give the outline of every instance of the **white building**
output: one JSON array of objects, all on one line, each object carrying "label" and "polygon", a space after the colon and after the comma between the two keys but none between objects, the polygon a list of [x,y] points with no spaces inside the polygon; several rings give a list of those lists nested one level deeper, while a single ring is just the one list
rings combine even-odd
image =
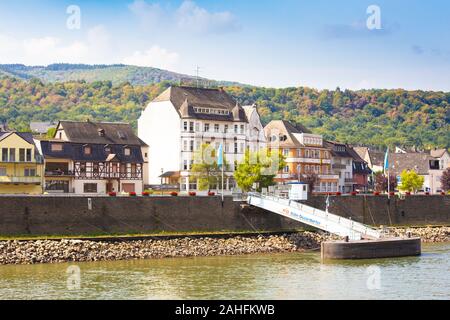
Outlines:
[{"label": "white building", "polygon": [[99,194],[106,194],[110,192],[131,192],[142,193],[144,185],[143,181],[147,166],[147,147],[134,133],[130,125],[123,123],[104,123],[65,121],[60,121],[56,128],[55,136],[50,140],[41,140],[38,146],[44,156],[45,166],[45,192],[52,193]]},{"label": "white building", "polygon": [[331,154],[331,163],[332,171],[339,176],[338,187],[338,192],[346,193],[354,191],[354,185],[357,184],[354,178],[353,173],[353,156],[349,153],[347,149],[348,147],[344,144],[333,142],[326,141],[325,146],[330,150]]},{"label": "white building", "polygon": [[145,182],[152,186],[158,186],[162,184],[177,185],[181,191],[197,191],[197,183],[190,173],[196,153],[204,143],[211,145],[217,150],[222,143],[224,147],[225,158],[229,166],[226,175],[226,189],[231,190],[235,185],[233,175],[236,164],[242,160],[247,149],[255,151],[266,146],[264,131],[255,105],[242,107],[235,101],[222,89],[211,89],[180,86],[171,86],[147,106],[138,121],[138,135],[149,147],[149,160],[150,164],[148,181]]}]

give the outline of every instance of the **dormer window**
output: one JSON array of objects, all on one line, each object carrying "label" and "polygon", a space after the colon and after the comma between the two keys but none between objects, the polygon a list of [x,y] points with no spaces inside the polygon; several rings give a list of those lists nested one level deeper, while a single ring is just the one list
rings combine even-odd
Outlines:
[{"label": "dormer window", "polygon": [[111,147],[109,146],[105,146],[105,150],[104,148],[105,152],[105,153],[110,154],[111,154]]},{"label": "dormer window", "polygon": [[100,137],[104,137],[105,135],[105,130],[103,129],[98,129],[98,134]]},{"label": "dormer window", "polygon": [[84,149],[84,154],[87,155],[91,155],[92,151],[91,147],[89,146],[84,146],[83,151]]},{"label": "dormer window", "polygon": [[130,156],[131,154],[131,149],[129,147],[125,147],[124,150],[124,155],[126,156]]}]

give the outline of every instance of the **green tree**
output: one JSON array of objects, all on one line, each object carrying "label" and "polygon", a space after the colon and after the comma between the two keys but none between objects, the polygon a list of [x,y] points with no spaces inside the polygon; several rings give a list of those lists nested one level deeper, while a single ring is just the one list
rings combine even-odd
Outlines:
[{"label": "green tree", "polygon": [[[218,157],[217,152],[211,144],[203,144],[200,149],[195,153],[194,158],[194,162],[190,170],[192,175],[197,181],[197,190],[206,190],[211,191],[213,186],[220,186],[222,183],[222,168],[218,164]],[[228,167],[228,164],[224,158],[224,171],[227,171]]]},{"label": "green tree", "polygon": [[267,149],[263,149],[253,153],[247,150],[245,154],[244,159],[241,163],[239,163],[235,171],[234,175],[237,185],[244,191],[250,191],[252,187],[255,183],[258,184],[258,192],[263,188],[266,188],[275,184],[274,179],[278,171],[280,171],[285,165],[285,160],[281,152],[273,151],[272,152]]},{"label": "green tree", "polygon": [[46,138],[52,139],[55,135],[56,132],[56,128],[54,126],[53,128],[49,128],[46,135],[48,137]]},{"label": "green tree", "polygon": [[423,185],[424,181],[424,177],[423,177],[419,175],[413,170],[405,170],[400,174],[401,180],[401,184],[399,187],[400,190],[410,192],[417,192],[417,190],[421,189]]}]

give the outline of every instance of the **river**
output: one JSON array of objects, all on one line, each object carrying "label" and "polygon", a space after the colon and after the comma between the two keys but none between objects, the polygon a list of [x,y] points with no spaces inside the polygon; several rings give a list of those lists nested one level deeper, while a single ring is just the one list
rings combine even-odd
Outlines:
[{"label": "river", "polygon": [[356,261],[341,261],[322,263],[318,252],[230,257],[182,258],[170,259],[45,265],[17,265],[0,266],[0,299],[450,299],[450,243],[424,244],[422,256],[418,257]]}]

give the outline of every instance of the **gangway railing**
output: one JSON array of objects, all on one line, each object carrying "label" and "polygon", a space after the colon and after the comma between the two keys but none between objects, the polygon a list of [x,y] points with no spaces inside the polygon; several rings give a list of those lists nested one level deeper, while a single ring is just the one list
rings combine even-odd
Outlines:
[{"label": "gangway railing", "polygon": [[343,237],[348,237],[352,240],[359,240],[364,238],[369,239],[378,239],[382,237],[382,233],[373,227],[315,208],[299,202],[270,195],[264,195],[257,193],[249,193],[247,199],[248,204],[252,205],[300,222]]}]

